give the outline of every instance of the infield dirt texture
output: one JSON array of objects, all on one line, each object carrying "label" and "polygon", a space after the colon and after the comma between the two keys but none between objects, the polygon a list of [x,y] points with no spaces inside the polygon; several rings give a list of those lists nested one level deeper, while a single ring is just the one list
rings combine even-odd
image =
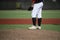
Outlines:
[{"label": "infield dirt texture", "polygon": [[22,29],[12,29],[8,30],[0,30],[0,40],[60,40],[60,32],[52,31],[47,30],[49,31],[46,30],[34,30]]}]

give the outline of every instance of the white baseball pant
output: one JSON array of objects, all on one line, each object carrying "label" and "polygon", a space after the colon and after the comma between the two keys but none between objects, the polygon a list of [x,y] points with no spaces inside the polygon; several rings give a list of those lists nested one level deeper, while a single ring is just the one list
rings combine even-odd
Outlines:
[{"label": "white baseball pant", "polygon": [[32,18],[37,18],[35,17],[42,18],[42,12],[43,2],[39,2],[41,3],[35,3],[33,6],[32,14]]}]

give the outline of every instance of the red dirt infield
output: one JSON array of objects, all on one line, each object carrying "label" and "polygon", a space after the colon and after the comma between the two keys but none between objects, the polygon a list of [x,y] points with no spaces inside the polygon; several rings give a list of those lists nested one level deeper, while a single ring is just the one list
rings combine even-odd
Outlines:
[{"label": "red dirt infield", "polygon": [[[25,19],[22,18],[18,19],[13,19],[15,18],[10,19],[6,18],[8,19],[0,19],[0,24],[32,24],[32,20],[29,18],[30,19],[26,18],[28,19],[23,18]],[[51,18],[47,19],[49,18],[45,19],[42,19],[42,24],[60,24],[60,19],[58,18],[59,19],[54,18],[56,19]]]}]

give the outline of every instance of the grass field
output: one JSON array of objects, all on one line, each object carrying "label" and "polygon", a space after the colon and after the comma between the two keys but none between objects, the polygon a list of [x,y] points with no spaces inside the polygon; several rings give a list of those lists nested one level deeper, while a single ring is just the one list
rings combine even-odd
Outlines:
[{"label": "grass field", "polygon": [[[0,10],[0,18],[31,18],[31,11],[23,10]],[[43,10],[42,15],[43,18],[60,18],[60,10]]]},{"label": "grass field", "polygon": [[[10,18],[8,19],[13,18],[31,18],[31,11],[23,10],[0,10],[0,18]],[[29,24],[0,24],[0,29],[14,29],[18,28],[21,29],[19,28],[23,29],[27,29],[30,25],[31,27],[31,24],[27,25]],[[43,18],[60,18],[60,10],[43,10],[42,15]],[[42,30],[50,30],[59,31],[60,33],[60,24],[57,25],[53,24],[42,24],[41,27],[42,25]]]},{"label": "grass field", "polygon": [[[31,26],[31,24],[27,25],[29,24],[0,24],[0,29],[29,29],[27,28]],[[60,25],[56,25],[50,24],[42,24],[41,27],[42,25],[42,30],[48,30],[59,31],[60,33]]]}]

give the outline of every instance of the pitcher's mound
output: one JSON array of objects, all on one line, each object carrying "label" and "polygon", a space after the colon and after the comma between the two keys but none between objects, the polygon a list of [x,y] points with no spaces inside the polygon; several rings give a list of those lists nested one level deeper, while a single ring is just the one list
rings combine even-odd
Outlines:
[{"label": "pitcher's mound", "polygon": [[60,32],[53,31],[41,30],[34,30],[22,29],[11,29],[9,30],[0,30],[0,40],[60,40]]}]

